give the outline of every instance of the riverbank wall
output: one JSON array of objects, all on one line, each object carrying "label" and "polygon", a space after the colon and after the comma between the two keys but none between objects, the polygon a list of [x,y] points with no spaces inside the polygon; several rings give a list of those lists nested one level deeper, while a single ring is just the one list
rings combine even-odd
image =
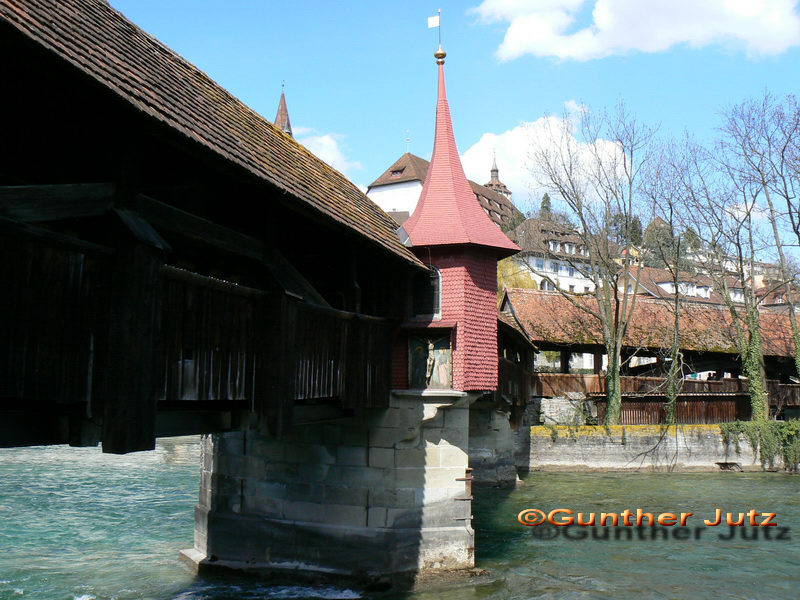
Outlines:
[{"label": "riverbank wall", "polygon": [[537,470],[571,470],[576,471],[601,470],[660,471],[718,471],[722,469],[753,471],[761,470],[761,464],[747,441],[743,440],[738,444],[724,442],[719,425],[687,425],[665,426],[651,425],[605,426],[584,426],[547,425],[530,427],[529,447],[520,446],[516,456],[517,466],[520,471]]}]

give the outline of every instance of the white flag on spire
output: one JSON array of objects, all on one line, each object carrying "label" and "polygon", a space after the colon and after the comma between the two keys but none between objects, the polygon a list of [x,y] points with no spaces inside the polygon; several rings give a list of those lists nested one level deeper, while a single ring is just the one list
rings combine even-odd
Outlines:
[{"label": "white flag on spire", "polygon": [[440,18],[439,14],[434,16],[428,17],[428,28],[435,28],[440,26]]}]

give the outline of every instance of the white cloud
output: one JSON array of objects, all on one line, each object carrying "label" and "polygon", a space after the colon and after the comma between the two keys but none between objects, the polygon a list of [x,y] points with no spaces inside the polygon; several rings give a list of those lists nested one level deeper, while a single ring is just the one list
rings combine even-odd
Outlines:
[{"label": "white cloud", "polygon": [[[502,60],[510,60],[526,54],[584,61],[633,52],[660,52],[681,44],[697,48],[712,45],[732,45],[743,48],[751,56],[779,54],[800,43],[800,16],[797,11],[798,0],[483,0],[482,4],[471,10],[485,23],[508,23],[505,37],[496,54]],[[579,12],[592,6],[592,22],[587,27],[575,28]]]},{"label": "white cloud", "polygon": [[567,100],[565,104],[565,114],[545,116],[533,121],[526,121],[511,129],[500,133],[486,133],[462,155],[462,163],[469,179],[482,183],[488,182],[494,153],[496,153],[500,179],[512,191],[514,203],[521,211],[536,210],[545,191],[538,183],[539,178],[534,173],[531,155],[540,147],[552,145],[553,141],[563,135],[570,136],[570,143],[585,146],[572,136],[580,113],[588,109],[574,100]]},{"label": "white cloud", "polygon": [[350,171],[363,169],[363,165],[357,161],[350,161],[345,155],[342,142],[344,135],[333,133],[317,134],[313,129],[300,127],[294,130],[298,136],[298,141],[318,157],[350,178]]}]

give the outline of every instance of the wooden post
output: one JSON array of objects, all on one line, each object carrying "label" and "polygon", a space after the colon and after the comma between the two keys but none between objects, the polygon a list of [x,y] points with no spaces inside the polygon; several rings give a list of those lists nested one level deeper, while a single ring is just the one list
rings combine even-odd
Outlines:
[{"label": "wooden post", "polygon": [[594,351],[593,358],[593,371],[595,375],[599,375],[602,370],[602,363],[603,355],[602,351]]},{"label": "wooden post", "polygon": [[569,350],[562,350],[560,354],[560,372],[568,375],[569,371],[571,353]]},{"label": "wooden post", "polygon": [[259,331],[258,337],[259,343],[257,369],[255,376],[254,403],[261,432],[277,438],[290,427],[292,419],[293,389],[295,369],[294,340],[297,309],[293,301],[281,290],[270,294],[261,306],[259,319],[257,320]]},{"label": "wooden post", "polygon": [[111,306],[103,390],[104,402],[104,417],[102,438],[103,452],[120,453],[155,449],[156,405],[161,373],[160,365],[161,301],[160,270],[164,261],[162,252],[154,247],[137,242],[119,249],[111,278]]}]

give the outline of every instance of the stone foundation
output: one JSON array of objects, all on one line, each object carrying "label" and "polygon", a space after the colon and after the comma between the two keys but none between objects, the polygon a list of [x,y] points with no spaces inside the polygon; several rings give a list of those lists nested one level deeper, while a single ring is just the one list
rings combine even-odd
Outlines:
[{"label": "stone foundation", "polygon": [[484,406],[478,403],[472,405],[469,411],[469,464],[472,469],[473,483],[477,485],[500,486],[514,486],[517,481],[517,470],[514,457],[515,433],[511,428],[508,413],[496,409],[493,401]]},{"label": "stone foundation", "polygon": [[471,524],[471,507],[465,476],[468,463],[469,403],[475,399],[464,392],[438,391],[392,393],[390,408],[366,411],[360,416],[333,423],[298,426],[278,441],[252,431],[204,436],[200,502],[196,510],[195,549],[183,553],[185,559],[201,570],[222,568],[338,575],[367,581],[388,575],[474,567],[474,534]]},{"label": "stone foundation", "polygon": [[[719,425],[683,425],[673,426],[634,425],[613,427],[595,426],[570,427],[562,426],[535,426],[530,428],[530,451],[527,458],[530,470],[588,470],[719,471],[721,467],[716,463],[737,463],[742,470],[761,470],[761,466],[748,443],[742,441],[738,455],[733,446],[728,447],[723,443]],[[525,458],[518,455],[518,460]]]}]

